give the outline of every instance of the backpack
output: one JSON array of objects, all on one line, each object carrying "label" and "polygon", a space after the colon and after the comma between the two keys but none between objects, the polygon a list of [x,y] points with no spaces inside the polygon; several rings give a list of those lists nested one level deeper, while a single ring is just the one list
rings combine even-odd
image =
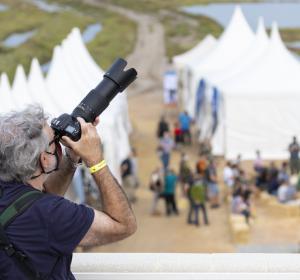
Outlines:
[{"label": "backpack", "polygon": [[[14,246],[12,242],[8,238],[5,232],[5,230],[11,222],[12,223],[15,219],[15,218],[25,212],[34,202],[46,194],[36,190],[28,190],[23,193],[3,210],[0,214],[0,250],[4,250],[7,255],[15,260],[19,268],[27,277],[27,279],[45,279],[39,272],[35,270],[27,256]],[[50,274],[46,279],[49,278],[58,262],[59,258],[58,258]],[[0,186],[0,199],[3,191]]]},{"label": "backpack", "polygon": [[206,192],[205,187],[202,181],[196,181],[192,186],[190,189],[190,197],[193,203],[196,204],[201,204],[205,203],[206,197]]}]

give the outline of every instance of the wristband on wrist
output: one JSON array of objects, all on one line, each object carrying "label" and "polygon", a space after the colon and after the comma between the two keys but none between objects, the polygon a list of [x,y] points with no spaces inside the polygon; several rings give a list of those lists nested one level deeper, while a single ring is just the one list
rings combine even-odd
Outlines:
[{"label": "wristband on wrist", "polygon": [[101,170],[107,165],[105,160],[102,160],[102,161],[95,165],[89,168],[90,173],[92,174]]}]

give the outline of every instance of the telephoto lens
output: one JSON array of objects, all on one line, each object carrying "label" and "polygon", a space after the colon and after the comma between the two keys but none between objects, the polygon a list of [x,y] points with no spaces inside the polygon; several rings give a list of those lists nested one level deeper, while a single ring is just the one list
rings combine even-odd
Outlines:
[{"label": "telephoto lens", "polygon": [[103,79],[96,88],[90,91],[87,95],[73,111],[71,115],[67,114],[62,114],[59,118],[54,118],[51,122],[51,127],[54,131],[57,138],[61,138],[63,136],[69,136],[73,141],[77,141],[80,139],[81,135],[80,123],[77,121],[77,117],[81,117],[87,122],[92,122],[106,109],[113,98],[120,92],[124,91],[137,77],[137,71],[133,68],[123,71],[128,63],[123,59],[120,58],[115,61],[104,75]]}]

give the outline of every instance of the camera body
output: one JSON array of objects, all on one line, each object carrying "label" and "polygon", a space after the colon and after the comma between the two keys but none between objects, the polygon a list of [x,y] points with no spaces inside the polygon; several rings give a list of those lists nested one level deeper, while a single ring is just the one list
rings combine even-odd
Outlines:
[{"label": "camera body", "polygon": [[123,91],[136,79],[137,75],[136,70],[132,68],[125,71],[124,70],[127,64],[125,60],[118,58],[104,75],[102,80],[95,89],[91,90],[88,94],[73,111],[71,114],[63,114],[57,118],[54,118],[51,122],[51,127],[54,131],[57,138],[61,138],[63,136],[68,136],[74,141],[78,141],[81,137],[81,131],[80,124],[77,119],[77,117],[81,117],[87,122],[93,122],[108,106],[111,101],[118,93]]}]

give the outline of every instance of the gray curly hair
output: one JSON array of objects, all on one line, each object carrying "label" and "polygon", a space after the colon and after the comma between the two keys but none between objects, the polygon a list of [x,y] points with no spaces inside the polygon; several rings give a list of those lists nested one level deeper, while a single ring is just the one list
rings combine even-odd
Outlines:
[{"label": "gray curly hair", "polygon": [[47,120],[47,118],[41,106],[33,103],[21,111],[15,111],[5,114],[0,115],[0,181],[9,182],[13,181],[26,183],[31,178],[38,167],[40,154],[44,151],[48,149],[49,140],[47,135],[43,130]]}]

